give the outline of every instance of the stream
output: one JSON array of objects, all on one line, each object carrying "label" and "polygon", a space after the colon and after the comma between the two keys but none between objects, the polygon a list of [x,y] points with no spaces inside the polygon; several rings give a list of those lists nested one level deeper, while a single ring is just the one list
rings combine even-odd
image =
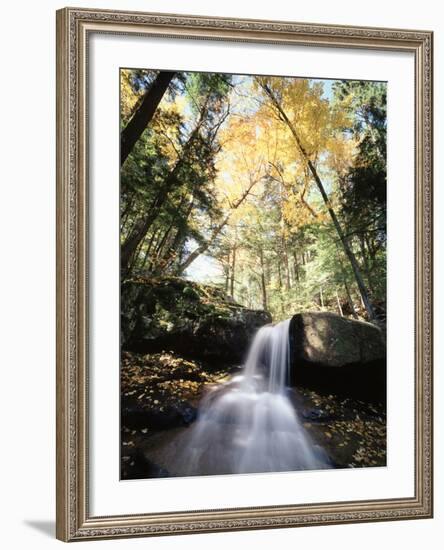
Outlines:
[{"label": "stream", "polygon": [[265,326],[259,329],[254,338],[241,373],[209,390],[200,402],[196,421],[173,440],[174,452],[170,452],[169,470],[179,475],[226,474],[323,469],[331,467],[328,457],[321,447],[315,444],[299,419],[287,385],[288,381],[290,352],[289,345],[289,319],[278,324]]}]

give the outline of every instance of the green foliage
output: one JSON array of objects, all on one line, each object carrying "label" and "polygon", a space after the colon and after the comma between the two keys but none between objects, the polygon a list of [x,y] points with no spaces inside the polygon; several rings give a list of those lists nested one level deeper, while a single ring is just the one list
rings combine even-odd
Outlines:
[{"label": "green foliage", "polygon": [[[131,257],[126,277],[182,276],[199,279],[186,261],[209,257],[221,269],[211,282],[222,292],[248,307],[270,310],[275,320],[303,311],[320,309],[366,318],[353,269],[304,157],[273,105],[271,91],[299,132],[302,147],[324,182],[329,206],[333,208],[368,288],[372,303],[382,318],[385,310],[386,252],[386,88],[385,83],[336,81],[327,97],[321,82],[304,79],[269,77],[238,77],[222,74],[177,72],[154,116],[121,169],[121,246],[137,234],[137,246]],[[125,70],[121,73],[121,125],[129,119],[143,94],[157,76],[157,71]],[[183,288],[184,296],[192,299],[195,288],[190,285]]]},{"label": "green foliage", "polygon": [[[219,213],[213,185],[216,174],[215,157],[219,149],[216,122],[224,113],[223,93],[228,83],[228,77],[205,78],[201,75],[178,73],[167,96],[163,99],[153,119],[142,135],[121,171],[121,239],[122,245],[132,235],[132,231],[149,215],[154,212],[155,218],[148,228],[137,249],[130,266],[130,273],[143,273],[147,275],[168,271],[174,274],[185,253],[187,240],[192,238],[198,242],[203,239],[194,215],[217,218]],[[138,94],[139,88],[148,86],[154,77],[137,70],[130,79],[127,75],[124,83],[130,82],[132,87],[122,87],[122,95]]]}]

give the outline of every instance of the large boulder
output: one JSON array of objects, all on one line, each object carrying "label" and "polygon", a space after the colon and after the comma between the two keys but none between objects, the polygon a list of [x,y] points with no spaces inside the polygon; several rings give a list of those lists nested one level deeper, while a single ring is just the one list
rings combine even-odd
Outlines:
[{"label": "large boulder", "polygon": [[328,367],[343,367],[349,365],[362,365],[385,359],[386,351],[384,336],[380,328],[370,323],[351,319],[329,312],[311,312],[294,315],[291,322],[291,333],[293,342],[294,360],[307,364],[320,365]]},{"label": "large boulder", "polygon": [[179,278],[167,277],[168,278],[130,280],[123,283],[121,289],[121,341],[123,349],[145,353],[171,350],[185,356],[212,360],[215,364],[223,362],[234,363],[242,362],[247,351],[253,335],[259,327],[271,322],[271,317],[268,312],[249,309],[231,301],[221,289],[196,283]]},{"label": "large boulder", "polygon": [[290,327],[291,365],[291,379],[293,384],[311,387],[329,392],[350,395],[357,398],[376,401],[384,401],[386,396],[386,350],[385,335],[380,328],[372,324],[343,317],[330,312],[308,312],[297,314],[292,318]]}]

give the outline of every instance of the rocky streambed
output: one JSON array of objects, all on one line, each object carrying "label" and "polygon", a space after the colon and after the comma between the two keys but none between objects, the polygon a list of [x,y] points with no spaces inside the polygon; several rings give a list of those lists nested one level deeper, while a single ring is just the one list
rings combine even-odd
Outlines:
[{"label": "rocky streambed", "polygon": [[[240,371],[249,343],[258,328],[272,321],[267,312],[251,310],[233,302],[220,290],[175,278],[126,282],[122,288],[121,429],[121,479],[134,479],[182,475],[176,457],[196,418],[199,401],[212,386],[221,384]],[[375,326],[326,312],[295,314],[290,325],[291,375],[289,393],[301,421],[315,444],[324,448],[333,467],[346,468],[386,466],[385,345],[383,332]],[[202,475],[215,473],[211,464]]]},{"label": "rocky streambed", "polygon": [[[203,364],[183,359],[171,353],[141,355],[126,352],[123,357],[122,371],[121,478],[126,479],[177,476],[181,472],[170,469],[172,465],[176,465],[175,458],[191,424],[195,421],[199,400],[209,387],[226,381],[239,371],[239,367],[212,369]],[[335,468],[386,466],[386,427],[385,404],[373,403],[299,386],[290,390],[296,409],[303,424],[315,443],[323,447]],[[212,473],[210,469],[202,475]]]}]

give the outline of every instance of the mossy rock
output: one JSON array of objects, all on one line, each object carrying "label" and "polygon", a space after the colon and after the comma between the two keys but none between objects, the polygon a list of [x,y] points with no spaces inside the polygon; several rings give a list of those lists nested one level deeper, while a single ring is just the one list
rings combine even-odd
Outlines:
[{"label": "mossy rock", "polygon": [[384,337],[380,328],[372,324],[343,317],[330,312],[308,312],[295,315],[292,320],[292,334],[295,344],[295,359],[308,363],[332,367],[342,367],[348,365],[371,363],[378,360],[385,359],[386,349]]},{"label": "mossy rock", "polygon": [[386,393],[386,349],[385,336],[382,330],[373,324],[348,318],[329,312],[307,312],[294,315],[290,325],[290,342],[292,354],[291,367],[291,377],[294,384],[371,400],[385,401]]},{"label": "mossy rock", "polygon": [[155,279],[140,279],[125,281],[121,287],[121,341],[123,349],[141,352],[173,351],[189,357],[212,359],[216,363],[224,362],[237,363],[243,360],[254,333],[262,326],[272,321],[269,312],[248,309],[234,302],[219,288],[173,277]]},{"label": "mossy rock", "polygon": [[182,292],[182,293],[188,300],[192,300],[196,301],[200,300],[200,296],[198,292],[193,288],[189,286],[185,286]]}]

